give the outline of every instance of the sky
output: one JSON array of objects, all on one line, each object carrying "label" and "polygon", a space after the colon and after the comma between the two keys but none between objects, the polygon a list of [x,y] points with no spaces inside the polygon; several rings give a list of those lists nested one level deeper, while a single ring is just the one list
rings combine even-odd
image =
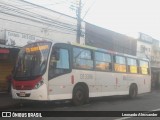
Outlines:
[{"label": "sky", "polygon": [[[139,32],[145,33],[146,34],[156,39],[160,40],[160,9],[159,4],[160,6],[160,0],[82,0],[82,4],[84,4],[82,10],[82,19],[87,10],[89,10],[88,11],[84,19],[87,22],[91,23],[100,27],[108,29],[134,38],[138,38]],[[72,4],[76,2],[78,0],[25,0],[27,1],[35,3],[65,14],[73,16],[75,16],[75,11],[70,8]]]}]

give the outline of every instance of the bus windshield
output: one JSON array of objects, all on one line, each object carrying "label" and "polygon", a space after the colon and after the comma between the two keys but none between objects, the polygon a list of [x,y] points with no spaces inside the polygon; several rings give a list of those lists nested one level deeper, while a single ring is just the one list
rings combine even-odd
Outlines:
[{"label": "bus windshield", "polygon": [[48,57],[49,56],[49,52],[51,47],[51,42],[37,42],[37,43],[26,45],[28,46],[23,47],[19,53],[17,61],[15,68],[14,75],[14,79],[17,80],[30,80],[35,78],[36,77],[44,74],[46,70]]}]

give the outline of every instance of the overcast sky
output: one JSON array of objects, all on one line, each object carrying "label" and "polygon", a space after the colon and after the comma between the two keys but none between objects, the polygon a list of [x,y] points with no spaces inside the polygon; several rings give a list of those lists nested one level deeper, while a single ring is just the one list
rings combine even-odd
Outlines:
[{"label": "overcast sky", "polygon": [[[90,8],[84,20],[88,22],[107,29],[124,34],[128,35],[129,36],[137,38],[138,36],[138,32],[141,32],[151,36],[152,37],[160,40],[160,0],[82,0],[85,5],[83,6],[82,17],[83,17],[88,8]],[[26,0],[52,9],[59,12],[73,16],[75,16],[75,11],[73,11],[69,8],[71,4],[72,1],[75,2],[76,0]]]}]

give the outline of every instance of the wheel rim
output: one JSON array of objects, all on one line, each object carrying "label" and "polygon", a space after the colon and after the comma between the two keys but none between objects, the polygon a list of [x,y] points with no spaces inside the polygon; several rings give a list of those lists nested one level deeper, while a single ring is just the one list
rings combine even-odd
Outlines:
[{"label": "wheel rim", "polygon": [[76,97],[78,101],[81,101],[82,100],[84,96],[82,92],[81,91],[77,91],[76,93]]},{"label": "wheel rim", "polygon": [[133,87],[131,91],[131,96],[134,97],[137,95],[137,91],[135,87]]},{"label": "wheel rim", "polygon": [[134,93],[132,93],[134,98],[136,95],[136,90],[134,88],[132,92]]}]

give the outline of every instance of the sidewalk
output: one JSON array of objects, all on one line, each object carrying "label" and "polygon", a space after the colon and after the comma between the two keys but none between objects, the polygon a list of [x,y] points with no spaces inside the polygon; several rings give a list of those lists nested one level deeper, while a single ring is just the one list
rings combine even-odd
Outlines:
[{"label": "sidewalk", "polygon": [[20,104],[20,102],[21,101],[17,100],[12,99],[12,97],[10,93],[4,92],[0,92],[0,110],[4,110],[10,108],[15,107],[15,106]]}]

